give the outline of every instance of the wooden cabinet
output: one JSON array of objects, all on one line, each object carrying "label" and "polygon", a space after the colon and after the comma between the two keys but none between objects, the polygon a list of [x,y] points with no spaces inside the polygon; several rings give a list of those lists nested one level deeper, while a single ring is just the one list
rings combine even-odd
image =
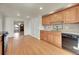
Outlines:
[{"label": "wooden cabinet", "polygon": [[63,13],[61,12],[55,13],[57,14],[56,18],[57,17],[56,21],[58,22],[62,22],[63,20]]},{"label": "wooden cabinet", "polygon": [[77,12],[77,8],[75,7],[71,8],[70,8],[63,11],[64,15],[64,23],[74,23],[78,21],[76,21],[77,19],[76,20]]},{"label": "wooden cabinet", "polygon": [[43,16],[42,19],[42,23],[43,25],[50,24],[50,16]]},{"label": "wooden cabinet", "polygon": [[40,36],[41,40],[44,40],[58,47],[62,48],[62,43],[61,32],[57,32],[45,31],[41,31],[41,35]]},{"label": "wooden cabinet", "polygon": [[56,22],[56,17],[57,15],[56,14],[52,14],[51,17],[50,23],[51,22],[52,23]]},{"label": "wooden cabinet", "polygon": [[48,40],[46,40],[50,43],[53,43],[54,39],[53,33],[50,31],[48,31]]},{"label": "wooden cabinet", "polygon": [[79,7],[71,7],[73,8],[69,8],[59,12],[51,15],[51,22],[55,22],[53,23],[58,22],[71,23],[75,23],[78,22],[77,19],[77,8]]},{"label": "wooden cabinet", "polygon": [[56,13],[51,15],[45,16],[42,17],[42,22],[43,26],[45,24],[51,25],[50,24],[58,22],[62,22],[63,20],[63,13],[61,12]]},{"label": "wooden cabinet", "polygon": [[53,32],[53,37],[54,41],[53,39],[53,44],[59,47],[62,47],[62,41],[61,32]]},{"label": "wooden cabinet", "polygon": [[76,17],[77,20],[75,21],[79,23],[79,6],[77,6],[77,16],[76,14],[77,18]]},{"label": "wooden cabinet", "polygon": [[41,40],[49,41],[48,42],[52,43],[53,41],[53,35],[52,37],[53,33],[49,31],[41,31],[41,36],[40,34]]},{"label": "wooden cabinet", "polygon": [[47,40],[47,33],[48,32],[44,31],[39,32],[42,34],[40,34],[41,40]]},{"label": "wooden cabinet", "polygon": [[43,24],[50,24],[58,22],[71,23],[79,23],[79,5],[77,6],[71,7],[63,10],[59,12],[57,12],[47,16],[43,16],[42,19]]},{"label": "wooden cabinet", "polygon": [[51,15],[51,23],[61,22],[65,21],[63,19],[63,13],[61,12],[56,13]]}]

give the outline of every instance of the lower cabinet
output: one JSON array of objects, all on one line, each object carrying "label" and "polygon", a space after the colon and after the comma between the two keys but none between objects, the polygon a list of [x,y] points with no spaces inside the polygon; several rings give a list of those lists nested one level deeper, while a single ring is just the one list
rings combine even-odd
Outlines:
[{"label": "lower cabinet", "polygon": [[0,37],[0,42],[1,40],[1,35]]},{"label": "lower cabinet", "polygon": [[41,36],[40,34],[41,40],[47,40],[47,32],[43,31],[41,31]]},{"label": "lower cabinet", "polygon": [[47,33],[48,37],[47,35],[48,39],[47,41],[50,43],[53,43],[54,40],[53,39],[54,37],[52,32],[47,32],[48,34]]},{"label": "lower cabinet", "polygon": [[58,47],[62,48],[62,43],[61,32],[59,32],[47,31],[41,30],[40,32],[40,36],[41,40],[43,40],[47,41],[47,42],[52,44]]},{"label": "lower cabinet", "polygon": [[53,44],[61,48],[62,48],[62,38],[61,34],[62,36],[61,32],[53,32],[53,38],[54,36],[53,40]]}]

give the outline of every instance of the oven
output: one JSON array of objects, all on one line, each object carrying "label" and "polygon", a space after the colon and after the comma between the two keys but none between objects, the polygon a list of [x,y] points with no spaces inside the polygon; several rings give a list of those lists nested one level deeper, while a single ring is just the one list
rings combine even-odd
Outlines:
[{"label": "oven", "polygon": [[62,33],[62,48],[66,49],[76,54],[79,54],[79,36],[77,35],[65,33]]}]

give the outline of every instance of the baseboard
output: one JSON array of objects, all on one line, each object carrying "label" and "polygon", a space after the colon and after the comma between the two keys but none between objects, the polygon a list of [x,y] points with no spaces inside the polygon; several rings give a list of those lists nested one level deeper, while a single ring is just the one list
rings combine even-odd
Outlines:
[{"label": "baseboard", "polygon": [[31,36],[39,40],[41,39],[36,37],[37,36],[31,35],[29,36]]},{"label": "baseboard", "polygon": [[[40,38],[35,37],[37,36],[31,35],[24,35],[24,38],[26,36],[30,36],[36,39],[40,40]],[[15,38],[13,37],[7,37],[10,39]]]}]

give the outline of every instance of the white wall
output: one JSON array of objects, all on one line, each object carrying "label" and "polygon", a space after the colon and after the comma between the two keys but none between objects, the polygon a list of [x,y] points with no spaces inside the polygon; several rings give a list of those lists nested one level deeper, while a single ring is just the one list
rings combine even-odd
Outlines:
[{"label": "white wall", "polygon": [[9,37],[13,37],[14,32],[14,28],[13,23],[14,25],[13,20],[14,19],[7,17],[5,19],[5,31],[8,31],[9,35]]},{"label": "white wall", "polygon": [[[29,29],[31,33],[29,34],[32,35],[33,37],[40,39],[40,28],[41,28],[41,16],[39,16],[35,18],[30,20],[30,28]],[[31,30],[30,30],[31,29]]]},{"label": "white wall", "polygon": [[25,19],[24,22],[24,35],[30,35],[31,33],[30,24],[30,20],[29,19]]},{"label": "white wall", "polygon": [[79,33],[79,24],[64,24],[63,27],[64,27],[62,31],[63,32],[69,32],[74,33],[72,32]]},{"label": "white wall", "polygon": [[0,15],[0,32],[2,32],[2,17]]},{"label": "white wall", "polygon": [[11,17],[6,17],[5,20],[6,20],[5,23],[5,31],[8,31],[9,33],[9,37],[13,37],[14,35],[14,21],[24,21],[24,35],[28,35],[29,33],[29,31],[28,26],[29,28],[28,23],[29,23],[27,19],[23,19]]},{"label": "white wall", "polygon": [[[36,38],[40,39],[40,35],[41,21],[41,16],[38,16],[38,17],[31,19],[23,19],[10,17],[5,17],[5,31],[8,31],[9,33],[9,37],[13,37],[14,35],[14,21],[24,21],[24,35],[31,35]],[[2,20],[1,22],[2,19],[0,17],[0,31],[2,31],[2,23],[1,25]]]}]

